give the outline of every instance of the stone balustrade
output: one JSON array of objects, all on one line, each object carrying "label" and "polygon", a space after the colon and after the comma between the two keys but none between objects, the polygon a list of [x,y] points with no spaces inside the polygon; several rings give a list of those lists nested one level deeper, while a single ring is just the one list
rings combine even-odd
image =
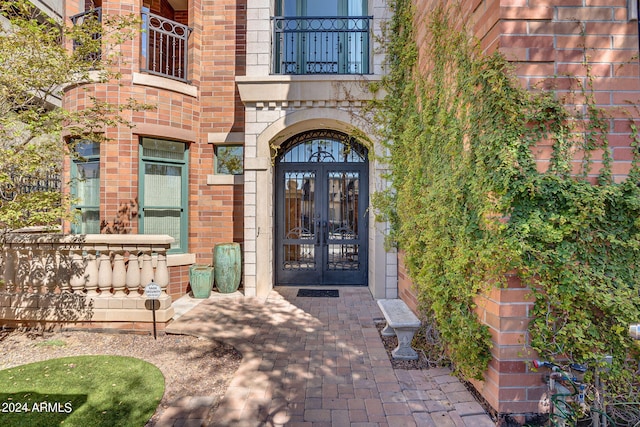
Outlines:
[{"label": "stone balustrade", "polygon": [[15,323],[22,324],[35,322],[54,323],[109,323],[114,327],[129,327],[136,323],[151,323],[150,303],[143,292],[145,286],[153,281],[161,287],[162,292],[157,304],[156,317],[158,322],[168,322],[173,316],[171,299],[166,292],[169,281],[166,253],[174,239],[164,235],[113,235],[103,234],[81,235],[8,233],[3,237],[0,258],[0,323]]}]

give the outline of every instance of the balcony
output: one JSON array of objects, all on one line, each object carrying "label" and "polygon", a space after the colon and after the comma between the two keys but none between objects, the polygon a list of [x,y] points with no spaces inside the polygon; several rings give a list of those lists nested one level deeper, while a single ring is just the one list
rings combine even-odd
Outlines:
[{"label": "balcony", "polygon": [[[184,82],[188,82],[188,39],[192,29],[185,25],[152,13],[147,9],[143,7],[142,15],[141,54],[142,58],[141,65],[141,71],[151,74]],[[72,16],[71,20],[74,25],[81,25],[86,24],[93,20],[102,21],[102,8],[97,8]],[[100,52],[93,51],[85,55],[86,60],[95,61],[100,59]],[[92,40],[100,40],[102,35],[98,32],[90,35]],[[79,49],[83,44],[79,41],[74,41],[74,49]]]},{"label": "balcony", "polygon": [[316,74],[358,75],[370,73],[371,27],[373,16],[345,16],[343,17],[272,17],[273,40],[272,49],[273,67],[272,74],[293,75]]},{"label": "balcony", "polygon": [[88,62],[93,62],[101,60],[101,51],[99,44],[102,38],[102,35],[98,27],[102,21],[102,8],[98,7],[72,16],[69,18],[74,26],[85,26],[90,31],[85,40],[74,40],[73,43],[74,50],[77,54],[80,51],[81,58]]},{"label": "balcony", "polygon": [[188,39],[192,30],[190,27],[149,12],[145,7],[142,13],[143,26],[142,41],[142,51],[143,63],[141,71],[167,78],[188,82]]},{"label": "balcony", "polygon": [[54,172],[44,171],[31,175],[25,175],[12,170],[7,172],[7,179],[0,184],[0,201],[14,201],[18,195],[40,192],[61,192],[61,178],[59,174]]}]

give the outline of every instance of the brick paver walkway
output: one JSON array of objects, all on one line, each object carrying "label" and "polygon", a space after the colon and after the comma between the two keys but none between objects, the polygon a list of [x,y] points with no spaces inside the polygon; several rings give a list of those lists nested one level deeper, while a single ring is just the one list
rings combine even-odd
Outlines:
[{"label": "brick paver walkway", "polygon": [[373,320],[382,317],[378,307],[367,288],[357,287],[340,288],[340,298],[297,298],[295,287],[277,287],[266,299],[250,298],[212,298],[204,301],[169,325],[166,332],[190,334],[211,338],[231,344],[243,354],[243,360],[224,398],[214,413],[206,413],[212,402],[205,397],[185,397],[163,413],[157,426],[182,426],[199,425],[222,426],[382,426],[491,427],[495,425],[462,384],[445,369],[417,370],[393,370]]}]

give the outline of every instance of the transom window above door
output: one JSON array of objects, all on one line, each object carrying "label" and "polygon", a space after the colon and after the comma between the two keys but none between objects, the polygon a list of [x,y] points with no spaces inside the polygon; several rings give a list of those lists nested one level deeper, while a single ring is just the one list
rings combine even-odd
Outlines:
[{"label": "transom window above door", "polygon": [[304,17],[316,17],[323,16],[327,17],[350,16],[362,16],[366,15],[367,9],[367,0],[283,0],[278,4],[279,8],[276,12],[280,15],[287,17],[306,16]]},{"label": "transom window above door", "polygon": [[273,73],[278,74],[368,74],[370,57],[370,33],[372,17],[367,15],[367,0],[283,0],[276,4],[276,15],[272,19],[274,36],[272,49],[273,61]]}]

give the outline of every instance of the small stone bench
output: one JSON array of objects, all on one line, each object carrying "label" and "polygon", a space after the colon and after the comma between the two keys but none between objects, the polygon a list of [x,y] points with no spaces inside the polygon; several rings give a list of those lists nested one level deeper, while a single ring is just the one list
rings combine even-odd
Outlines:
[{"label": "small stone bench", "polygon": [[384,336],[397,336],[398,340],[398,346],[392,352],[393,359],[408,360],[414,360],[418,359],[418,353],[410,346],[415,332],[420,327],[421,323],[417,317],[401,299],[379,299],[377,302],[386,320],[387,324],[381,333]]}]

